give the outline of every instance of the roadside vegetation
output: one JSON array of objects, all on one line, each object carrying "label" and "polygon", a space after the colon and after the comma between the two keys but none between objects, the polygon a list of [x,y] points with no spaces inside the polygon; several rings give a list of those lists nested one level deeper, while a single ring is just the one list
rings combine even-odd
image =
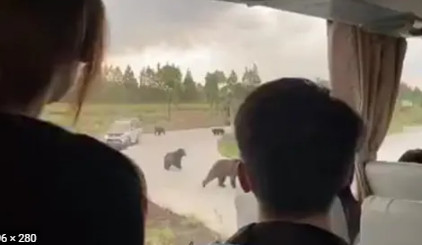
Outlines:
[{"label": "roadside vegetation", "polygon": [[403,131],[406,127],[417,126],[422,125],[422,107],[418,106],[406,107],[408,106],[402,107],[404,106],[397,106],[397,107],[393,115],[393,119],[390,126],[389,131],[390,134],[395,133],[399,133]]},{"label": "roadside vegetation", "polygon": [[218,150],[221,155],[227,158],[239,158],[239,151],[235,138],[233,134],[227,134],[223,136],[223,137],[219,139],[218,144]]}]

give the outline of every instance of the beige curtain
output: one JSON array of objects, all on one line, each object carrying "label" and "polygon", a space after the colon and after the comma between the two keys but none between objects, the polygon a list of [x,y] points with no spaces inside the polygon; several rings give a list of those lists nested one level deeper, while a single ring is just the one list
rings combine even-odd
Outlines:
[{"label": "beige curtain", "polygon": [[365,163],[376,159],[378,150],[386,135],[393,113],[398,92],[404,58],[407,45],[405,39],[370,33],[366,32],[358,27],[335,22],[328,22],[328,45],[330,76],[330,80],[332,84],[332,94],[346,102],[360,114],[365,122],[366,130],[361,149],[357,154],[356,165],[356,175],[358,186],[358,193],[361,200],[371,192],[367,183],[364,172]]}]

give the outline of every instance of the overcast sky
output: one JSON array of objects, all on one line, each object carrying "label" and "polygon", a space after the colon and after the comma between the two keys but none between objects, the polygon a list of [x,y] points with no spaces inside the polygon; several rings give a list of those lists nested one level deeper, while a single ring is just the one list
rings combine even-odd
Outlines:
[{"label": "overcast sky", "polygon": [[[108,10],[110,26],[110,33],[108,63],[124,66],[130,63],[137,73],[143,66],[150,65],[155,66],[156,62],[178,64],[183,70],[190,68],[196,80],[202,82],[205,72],[218,69],[228,72],[233,69],[241,74],[245,67],[257,63],[263,81],[284,76],[302,76],[310,78],[321,77],[328,78],[327,58],[326,29],[324,20],[266,8],[258,7],[249,8],[244,5],[207,0],[105,0]],[[403,80],[412,85],[422,86],[422,57],[417,57],[422,54],[422,40],[418,39],[409,40],[408,52],[403,75]]]}]

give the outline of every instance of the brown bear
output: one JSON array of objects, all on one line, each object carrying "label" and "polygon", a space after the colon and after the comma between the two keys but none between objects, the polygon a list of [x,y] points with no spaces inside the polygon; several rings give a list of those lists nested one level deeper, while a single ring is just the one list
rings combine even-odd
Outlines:
[{"label": "brown bear", "polygon": [[217,136],[218,135],[223,135],[225,134],[225,130],[222,128],[216,128],[212,129],[212,131],[213,135]]},{"label": "brown bear", "polygon": [[186,156],[186,153],[184,149],[178,149],[177,151],[173,152],[167,153],[164,158],[164,168],[165,170],[169,170],[171,166],[173,166],[179,169],[182,169],[181,161],[184,156]]},{"label": "brown bear", "polygon": [[229,176],[231,184],[233,188],[236,188],[236,184],[237,170],[239,163],[240,165],[240,160],[236,159],[221,159],[214,163],[207,176],[202,183],[203,187],[204,187],[210,182],[213,180],[218,178],[218,183],[220,187],[225,187],[224,183],[227,176],[228,178]]},{"label": "brown bear", "polygon": [[166,133],[166,132],[165,128],[160,126],[156,126],[154,129],[154,135],[156,135],[160,136],[161,134],[165,135]]}]

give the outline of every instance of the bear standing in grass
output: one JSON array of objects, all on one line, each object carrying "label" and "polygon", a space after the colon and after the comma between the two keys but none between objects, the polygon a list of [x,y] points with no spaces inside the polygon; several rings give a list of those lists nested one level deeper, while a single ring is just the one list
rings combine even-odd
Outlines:
[{"label": "bear standing in grass", "polygon": [[218,160],[212,167],[209,172],[207,176],[202,183],[202,184],[204,188],[207,184],[215,179],[218,179],[218,183],[220,187],[225,187],[224,183],[226,178],[229,177],[230,179],[231,184],[233,188],[236,188],[236,184],[237,170],[240,160],[236,159],[221,159],[223,160]]},{"label": "bear standing in grass", "polygon": [[171,166],[173,166],[179,169],[182,169],[182,165],[181,162],[183,157],[186,156],[186,153],[184,149],[178,149],[177,151],[173,152],[167,153],[164,158],[164,168],[165,170],[169,170]]}]

